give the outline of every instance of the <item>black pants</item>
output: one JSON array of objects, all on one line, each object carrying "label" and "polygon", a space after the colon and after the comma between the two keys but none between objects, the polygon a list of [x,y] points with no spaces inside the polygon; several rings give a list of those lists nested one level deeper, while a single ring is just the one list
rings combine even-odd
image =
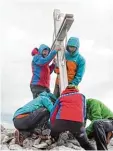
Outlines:
[{"label": "black pants", "polygon": [[33,95],[33,99],[37,98],[39,94],[45,91],[48,93],[50,92],[49,88],[44,87],[39,85],[30,85],[30,88]]},{"label": "black pants", "polygon": [[54,139],[55,137],[55,140],[58,140],[59,134],[66,131],[70,131],[78,141],[80,143],[81,147],[85,149],[86,150],[95,150],[95,149],[90,143],[85,132],[85,128],[84,128],[82,123],[78,122],[71,121],[65,120],[55,120],[55,122],[51,127],[51,135]]},{"label": "black pants", "polygon": [[57,99],[60,95],[60,90],[59,85],[55,84],[54,93],[54,94],[56,97]]},{"label": "black pants", "polygon": [[47,110],[46,108],[41,108],[39,109],[38,109],[31,113],[27,116],[22,118],[14,118],[13,120],[15,128],[22,132],[22,131],[25,132],[31,132],[31,133],[33,132],[35,128],[39,128],[40,130],[46,123],[47,125],[50,115],[50,114]]},{"label": "black pants", "polygon": [[98,150],[107,150],[106,136],[108,132],[109,132],[113,131],[113,120],[105,119],[101,120],[98,120],[94,122],[93,126],[94,130],[94,134],[97,147]]}]

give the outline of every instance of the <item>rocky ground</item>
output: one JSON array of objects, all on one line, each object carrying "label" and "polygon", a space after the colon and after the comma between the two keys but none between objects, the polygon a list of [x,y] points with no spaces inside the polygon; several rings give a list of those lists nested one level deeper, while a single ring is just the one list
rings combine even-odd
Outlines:
[{"label": "rocky ground", "polygon": [[[60,136],[58,142],[53,143],[52,144],[50,139],[46,140],[45,141],[40,138],[36,138],[38,139],[31,137],[33,138],[26,138],[23,143],[23,147],[19,146],[20,145],[15,144],[14,133],[14,129],[5,129],[2,125],[1,128],[1,138],[0,143],[1,141],[0,146],[1,150],[39,150],[37,151],[46,150],[54,151],[57,150],[67,150],[71,151],[76,150],[84,150],[83,147],[82,149],[76,139],[73,139],[73,137],[66,133],[64,133],[61,135]],[[43,130],[42,133],[44,135],[49,135],[50,131],[49,129],[45,129],[47,130]],[[112,139],[109,145],[109,150],[113,150],[113,141]],[[93,140],[91,143],[95,144],[95,143]]]}]

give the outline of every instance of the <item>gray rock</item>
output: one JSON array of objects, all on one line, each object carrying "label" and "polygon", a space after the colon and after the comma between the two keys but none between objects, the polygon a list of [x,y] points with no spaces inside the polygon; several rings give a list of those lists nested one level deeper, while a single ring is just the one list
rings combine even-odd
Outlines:
[{"label": "gray rock", "polygon": [[[28,138],[24,140],[23,145],[23,147],[22,147],[17,144],[15,144],[14,134],[14,130],[7,129],[3,128],[3,131],[1,133],[1,137],[0,137],[2,145],[1,143],[0,148],[2,150],[31,150],[31,151],[36,150],[41,151],[41,149],[53,151],[58,150],[67,150],[71,151],[78,150],[85,150],[81,148],[77,140],[75,139],[73,139],[73,135],[69,135],[69,132],[67,132],[60,134],[58,141],[58,142],[53,143],[49,137],[48,140],[43,140],[43,143],[41,139],[42,138],[39,138],[35,140],[31,139],[33,138]],[[113,150],[113,139],[112,138],[109,144],[108,147],[109,150]],[[43,135],[49,135],[50,131],[49,129],[45,129],[44,131],[43,129]],[[95,140],[91,140],[90,142],[91,144],[96,145],[95,142]],[[39,137],[38,134],[37,137]]]},{"label": "gray rock", "polygon": [[66,143],[66,147],[75,149],[76,150],[84,150],[79,146],[77,146],[72,143]]},{"label": "gray rock", "polygon": [[57,142],[57,145],[60,146],[65,145],[66,141],[69,139],[68,134],[66,131],[65,133],[61,133],[59,136],[59,138]]},{"label": "gray rock", "polygon": [[68,132],[68,136],[70,140],[73,139],[71,140],[75,139],[74,135],[70,132]]},{"label": "gray rock", "polygon": [[5,129],[2,124],[1,126],[0,124],[0,130],[2,133]]},{"label": "gray rock", "polygon": [[58,139],[57,144],[57,146],[61,146],[65,145],[65,141],[61,139]]},{"label": "gray rock", "polygon": [[6,144],[2,144],[0,148],[0,150],[9,150],[8,146]]},{"label": "gray rock", "polygon": [[[37,148],[33,147],[32,146],[31,150],[37,150]],[[27,151],[27,149],[25,150]],[[38,151],[39,151],[39,150],[38,149]]]},{"label": "gray rock", "polygon": [[41,135],[42,131],[40,130],[42,129],[36,128],[34,130],[35,133]]},{"label": "gray rock", "polygon": [[52,143],[52,140],[51,139],[44,141],[49,145],[53,144]]},{"label": "gray rock", "polygon": [[108,150],[113,150],[113,139],[111,139],[109,145],[108,146]]},{"label": "gray rock", "polygon": [[14,137],[14,133],[10,132],[6,134],[8,135],[6,136],[13,137]]},{"label": "gray rock", "polygon": [[15,143],[15,138],[14,138],[10,141],[9,145],[14,145]]},{"label": "gray rock", "polygon": [[6,135],[5,136],[2,141],[3,145],[4,144],[8,142],[10,138]]},{"label": "gray rock", "polygon": [[109,145],[113,146],[113,137],[110,141]]},{"label": "gray rock", "polygon": [[0,142],[2,143],[6,135],[1,133]]},{"label": "gray rock", "polygon": [[31,148],[33,145],[33,140],[28,138],[26,138],[23,142],[23,147],[26,148]]},{"label": "gray rock", "polygon": [[40,137],[34,141],[33,145],[39,145],[41,141],[41,138]]},{"label": "gray rock", "polygon": [[65,141],[69,139],[68,133],[66,131],[65,133],[61,133],[59,136],[59,138]]},{"label": "gray rock", "polygon": [[48,147],[48,144],[44,142],[40,143],[42,144],[36,145],[34,145],[32,146],[38,149],[43,149]]},{"label": "gray rock", "polygon": [[42,131],[42,135],[48,135],[49,137],[51,130],[50,129],[46,129]]},{"label": "gray rock", "polygon": [[79,147],[80,146],[79,142],[75,139],[71,140],[69,140],[66,142],[73,143],[71,144],[75,145]]},{"label": "gray rock", "polygon": [[56,142],[52,144],[53,145],[48,146],[48,150],[52,149],[56,147],[57,147],[57,143]]},{"label": "gray rock", "polygon": [[11,150],[22,150],[22,147],[17,144],[12,144],[14,145],[10,145],[9,148]]},{"label": "gray rock", "polygon": [[75,151],[75,149],[70,148],[63,146],[58,146],[60,147],[56,147],[50,150],[51,151],[63,150],[68,151]]}]

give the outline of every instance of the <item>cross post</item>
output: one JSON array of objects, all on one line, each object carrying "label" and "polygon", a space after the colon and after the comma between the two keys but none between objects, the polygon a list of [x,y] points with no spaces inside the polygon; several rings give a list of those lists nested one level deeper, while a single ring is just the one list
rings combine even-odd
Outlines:
[{"label": "cross post", "polygon": [[[65,52],[66,46],[65,48],[67,41],[67,33],[69,30],[74,20],[73,15],[74,14],[65,14],[65,16],[59,11],[61,10],[55,9],[53,13],[54,23],[54,36],[53,43],[51,49],[55,49],[56,45],[57,46],[61,47],[61,51],[58,52],[57,59],[58,64],[60,73],[60,93],[66,88],[68,84],[67,73],[66,63],[65,56]],[[64,39],[65,41],[65,47],[64,44]],[[63,15],[64,17],[62,20]]]}]

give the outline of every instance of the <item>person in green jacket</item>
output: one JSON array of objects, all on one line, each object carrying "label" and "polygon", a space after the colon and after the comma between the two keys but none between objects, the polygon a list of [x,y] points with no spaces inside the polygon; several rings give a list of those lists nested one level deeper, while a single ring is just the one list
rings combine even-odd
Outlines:
[{"label": "person in green jacket", "polygon": [[88,136],[88,138],[90,138],[94,137],[96,142],[97,148],[99,150],[107,150],[107,145],[109,142],[109,141],[113,135],[113,112],[105,105],[100,101],[95,99],[88,99],[86,100],[87,104],[87,120],[88,118],[91,122],[91,124],[86,128],[86,132]]},{"label": "person in green jacket", "polygon": [[15,135],[16,143],[22,146],[23,144],[23,140],[27,137],[32,135],[34,131],[35,128],[42,129],[46,126],[47,128],[49,117],[50,117],[50,113],[53,107],[53,103],[51,103],[56,101],[56,100],[55,96],[51,93],[48,93],[44,91],[44,92],[39,94],[39,96],[26,104],[24,106],[20,108],[14,113],[13,120],[14,125],[17,130],[15,131]]}]

